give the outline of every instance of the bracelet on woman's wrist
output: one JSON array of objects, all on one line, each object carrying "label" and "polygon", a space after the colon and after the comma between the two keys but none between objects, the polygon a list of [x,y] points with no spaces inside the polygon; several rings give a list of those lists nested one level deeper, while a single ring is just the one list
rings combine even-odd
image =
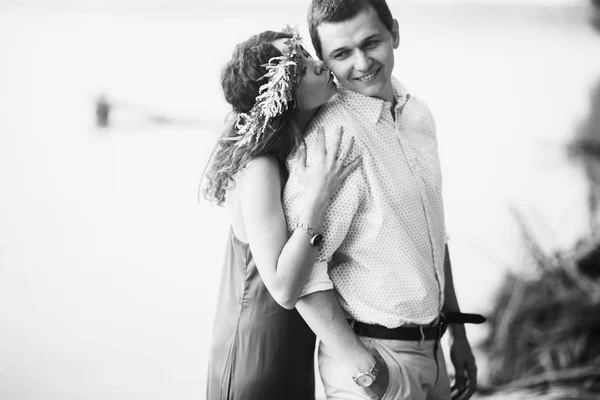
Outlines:
[{"label": "bracelet on woman's wrist", "polygon": [[324,239],[323,235],[320,233],[318,233],[306,223],[300,222],[299,221],[296,225],[295,229],[299,228],[306,232],[310,239],[309,240],[310,245],[314,247],[319,247],[322,243]]}]

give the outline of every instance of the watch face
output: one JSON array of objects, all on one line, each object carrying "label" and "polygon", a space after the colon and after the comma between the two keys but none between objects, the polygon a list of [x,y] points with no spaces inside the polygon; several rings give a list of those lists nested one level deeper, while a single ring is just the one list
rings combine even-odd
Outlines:
[{"label": "watch face", "polygon": [[371,385],[374,381],[374,379],[371,375],[367,374],[362,374],[356,377],[356,382],[359,386],[363,387],[367,387]]},{"label": "watch face", "polygon": [[324,238],[322,234],[316,234],[316,235],[312,237],[310,241],[311,245],[317,247],[321,245],[323,241]]}]

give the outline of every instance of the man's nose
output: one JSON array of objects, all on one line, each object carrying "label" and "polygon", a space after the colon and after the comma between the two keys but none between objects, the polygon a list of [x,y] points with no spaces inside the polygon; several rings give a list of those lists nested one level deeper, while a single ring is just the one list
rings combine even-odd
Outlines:
[{"label": "man's nose", "polygon": [[355,69],[359,71],[367,71],[370,69],[371,65],[371,60],[369,56],[363,51],[357,51],[355,57]]}]

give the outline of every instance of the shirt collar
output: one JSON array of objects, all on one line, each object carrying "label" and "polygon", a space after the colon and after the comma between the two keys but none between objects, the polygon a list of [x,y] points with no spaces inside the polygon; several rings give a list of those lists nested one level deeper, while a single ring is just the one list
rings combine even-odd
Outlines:
[{"label": "shirt collar", "polygon": [[[365,96],[359,93],[350,90],[340,86],[337,92],[338,97],[346,104],[362,115],[373,125],[377,123],[381,115],[383,109],[388,109],[392,106],[389,102],[376,98]],[[395,77],[391,77],[392,81],[393,94],[397,102],[396,108],[403,106],[407,99],[408,92],[406,90]]]}]

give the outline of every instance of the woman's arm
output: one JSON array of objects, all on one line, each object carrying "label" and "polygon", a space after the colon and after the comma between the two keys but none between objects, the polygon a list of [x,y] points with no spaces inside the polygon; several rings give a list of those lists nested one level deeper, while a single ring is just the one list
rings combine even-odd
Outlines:
[{"label": "woman's arm", "polygon": [[[282,188],[279,167],[274,159],[265,156],[256,158],[249,162],[240,175],[239,189],[242,216],[249,244],[260,274],[267,288],[275,300],[282,306],[288,309],[294,308],[301,291],[306,283],[317,255],[318,249],[310,244],[310,236],[302,229],[296,229],[288,239],[288,231],[281,201]],[[341,139],[341,129],[328,154],[325,148],[324,133],[319,133],[318,155],[310,167],[303,165],[302,179],[305,184],[305,195],[298,222],[305,223],[317,232],[322,232],[325,212],[332,196],[337,190],[347,175],[359,165],[360,159],[355,160],[347,166],[343,166],[343,160],[349,152],[352,142],[351,140],[338,159],[337,155]]]}]

